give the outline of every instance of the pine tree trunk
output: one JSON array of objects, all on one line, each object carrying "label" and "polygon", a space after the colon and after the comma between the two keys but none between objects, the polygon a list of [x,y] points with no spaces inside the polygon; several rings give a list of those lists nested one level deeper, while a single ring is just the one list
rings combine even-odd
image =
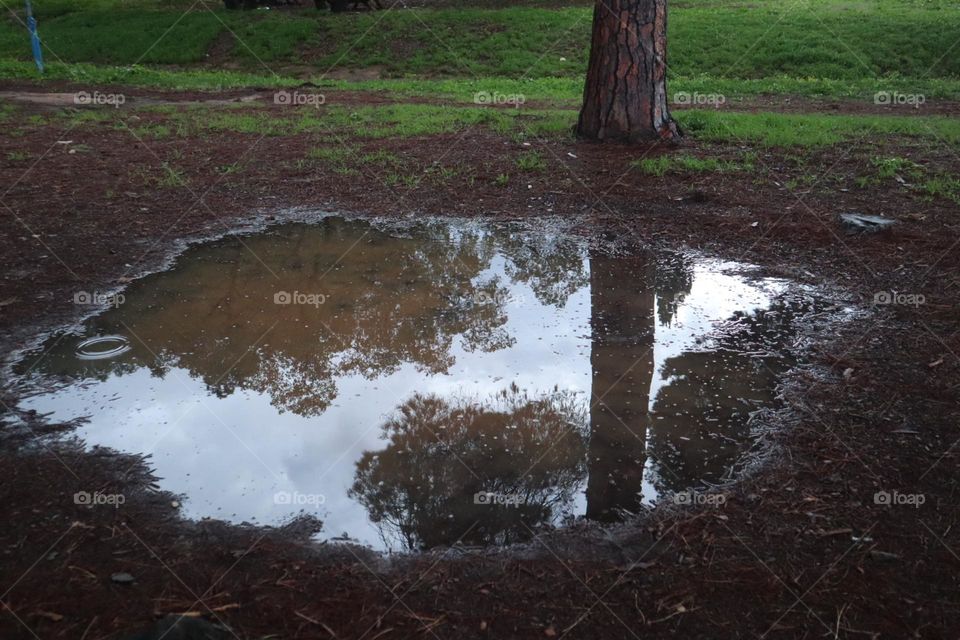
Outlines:
[{"label": "pine tree trunk", "polygon": [[577,127],[577,136],[588,139],[630,142],[679,139],[680,132],[668,113],[666,86],[666,35],[667,13],[666,0],[597,0],[594,13],[591,51],[583,103]]}]

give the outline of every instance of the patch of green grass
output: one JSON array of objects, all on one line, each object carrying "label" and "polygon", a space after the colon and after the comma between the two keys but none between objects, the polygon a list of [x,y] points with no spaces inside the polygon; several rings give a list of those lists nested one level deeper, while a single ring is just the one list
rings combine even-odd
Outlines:
[{"label": "patch of green grass", "polygon": [[494,183],[496,186],[503,187],[507,186],[509,184],[510,178],[509,174],[505,174],[501,173],[494,179]]},{"label": "patch of green grass", "polygon": [[[444,185],[449,184],[457,178],[462,176],[464,172],[469,174],[472,170],[468,168],[465,169],[459,166],[452,166],[435,163],[424,169],[424,175],[429,178],[436,184]],[[471,179],[472,175],[463,176],[468,184],[472,184]]]},{"label": "patch of green grass", "polygon": [[280,60],[296,60],[302,57],[306,47],[314,48],[319,44],[317,37],[322,29],[316,19],[307,19],[290,13],[272,12],[260,12],[252,18],[247,12],[230,12],[225,17],[234,37],[233,56],[258,63]]},{"label": "patch of green grass", "polygon": [[885,158],[881,157],[871,158],[871,163],[877,170],[877,176],[880,180],[901,177],[908,177],[915,180],[920,179],[923,175],[924,171],[922,166],[906,158],[898,157]]},{"label": "patch of green grass", "polygon": [[334,147],[318,147],[311,149],[308,153],[308,157],[333,164],[344,164],[357,156],[358,148],[350,146],[338,146]]},{"label": "patch of green grass", "polygon": [[17,162],[28,160],[31,157],[29,153],[20,151],[14,151],[12,152],[8,152],[6,157],[8,161]]},{"label": "patch of green grass", "polygon": [[733,162],[711,158],[703,158],[687,155],[664,155],[652,158],[643,158],[630,162],[631,166],[638,168],[642,173],[660,177],[668,173],[690,173],[723,172],[739,170],[741,166]]},{"label": "patch of green grass", "polygon": [[[44,20],[72,13],[93,10],[128,10],[135,9],[146,10],[167,9],[184,11],[196,5],[195,0],[53,0],[41,0],[33,3],[33,12],[38,19]],[[8,3],[9,7],[23,20],[24,10],[19,4]]]},{"label": "patch of green grass", "polygon": [[398,172],[390,171],[384,177],[384,183],[388,186],[392,187],[397,186],[403,186],[409,188],[414,188],[418,186],[422,180],[422,176],[411,174],[403,174]]},{"label": "patch of green grass", "polygon": [[130,128],[138,138],[154,139],[158,140],[172,137],[173,131],[169,126],[162,124],[147,124]]},{"label": "patch of green grass", "polygon": [[359,173],[353,165],[359,151],[358,147],[352,146],[335,146],[331,147],[315,147],[308,152],[308,158],[318,162],[331,168],[335,173],[346,176],[355,175]]},{"label": "patch of green grass", "polygon": [[705,110],[690,110],[674,114],[685,132],[695,139],[713,142],[741,142],[770,147],[816,147],[827,146],[867,137],[901,136],[920,139],[931,138],[953,146],[960,144],[960,119],[934,116],[914,117],[889,116],[756,113],[741,113]]},{"label": "patch of green grass", "polygon": [[520,154],[516,161],[516,165],[521,171],[528,172],[538,172],[546,170],[546,163],[540,153],[533,150],[529,150]]},{"label": "patch of green grass", "polygon": [[[65,14],[42,22],[39,31],[45,50],[45,57],[56,62],[96,62],[114,64],[156,63],[165,64],[183,64],[203,61],[208,50],[223,29],[222,23],[210,12],[196,11],[185,14],[181,11],[119,10],[87,9]],[[0,56],[15,59],[30,58],[30,52],[23,27],[12,20],[0,22]]]},{"label": "patch of green grass", "polygon": [[181,169],[172,166],[167,162],[163,162],[161,166],[161,175],[157,180],[158,186],[165,187],[177,187],[186,186],[189,182],[184,173]]},{"label": "patch of green grass", "polygon": [[217,173],[224,176],[233,174],[242,171],[243,167],[239,162],[235,162],[230,164],[218,166],[216,170]]},{"label": "patch of green grass", "polygon": [[941,175],[924,181],[920,186],[920,191],[930,197],[941,197],[951,200],[955,203],[960,204],[960,179],[954,176],[949,176]]},{"label": "patch of green grass", "polygon": [[0,104],[0,122],[7,120],[11,117],[18,112],[17,106],[11,103],[5,102]]},{"label": "patch of green grass", "polygon": [[92,85],[103,85],[116,84],[134,87],[151,87],[175,90],[219,90],[248,87],[293,87],[303,82],[297,78],[223,70],[173,70],[148,67],[139,64],[126,66],[107,66],[84,63],[63,63],[52,60],[45,60],[45,73],[40,77],[32,61],[0,59],[0,78],[18,80],[46,81],[61,80]]},{"label": "patch of green grass", "polygon": [[875,168],[875,174],[859,176],[855,179],[855,184],[860,188],[869,188],[895,179],[904,187],[927,198],[944,198],[960,204],[960,179],[944,171],[930,168],[903,157],[895,156],[893,157],[873,157],[869,163]]},{"label": "patch of green grass", "polygon": [[136,167],[131,170],[131,178],[147,186],[166,188],[187,186],[190,183],[183,170],[173,166],[167,162],[163,162],[158,170],[156,167],[146,167],[142,166]]},{"label": "patch of green grass", "polygon": [[360,156],[360,162],[365,165],[373,165],[398,168],[403,166],[404,162],[400,157],[393,153],[384,149],[380,149],[374,152],[364,154]]}]

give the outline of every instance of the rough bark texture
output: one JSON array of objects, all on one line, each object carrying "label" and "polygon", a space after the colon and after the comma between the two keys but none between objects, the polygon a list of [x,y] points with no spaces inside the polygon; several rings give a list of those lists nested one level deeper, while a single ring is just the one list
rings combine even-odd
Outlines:
[{"label": "rough bark texture", "polygon": [[666,0],[597,0],[594,13],[591,51],[583,104],[577,127],[578,137],[599,140],[615,140],[628,142],[677,139],[680,133],[668,113],[666,86],[666,35],[667,13]]}]

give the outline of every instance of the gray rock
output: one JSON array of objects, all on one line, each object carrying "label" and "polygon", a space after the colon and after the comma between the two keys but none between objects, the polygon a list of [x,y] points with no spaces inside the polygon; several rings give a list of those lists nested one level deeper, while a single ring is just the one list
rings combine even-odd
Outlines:
[{"label": "gray rock", "polygon": [[111,579],[114,583],[123,584],[130,584],[136,581],[135,580],[134,576],[128,573],[124,572],[119,572],[111,574]]},{"label": "gray rock", "polygon": [[878,216],[868,215],[855,212],[839,214],[839,219],[842,226],[846,229],[848,233],[870,233],[888,229],[896,223],[896,220],[885,218]]}]

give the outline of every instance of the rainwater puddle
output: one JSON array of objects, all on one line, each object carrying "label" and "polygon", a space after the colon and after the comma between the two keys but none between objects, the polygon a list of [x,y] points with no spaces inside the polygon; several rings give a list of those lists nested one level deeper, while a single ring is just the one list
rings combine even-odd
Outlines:
[{"label": "rainwater puddle", "polygon": [[280,524],[302,510],[323,520],[322,538],[347,537],[381,549],[420,549],[449,544],[501,544],[529,539],[538,527],[562,524],[578,517],[614,522],[667,494],[729,481],[755,440],[755,415],[773,406],[777,376],[791,364],[783,348],[795,340],[795,323],[813,303],[783,281],[747,279],[735,265],[694,261],[680,254],[615,257],[561,232],[438,220],[395,229],[363,221],[328,218],[317,224],[293,224],[189,248],[170,269],[131,283],[120,303],[86,322],[81,332],[57,335],[19,365],[19,373],[45,389],[23,403],[56,419],[88,418],[77,431],[87,444],[152,455],[161,488],[183,495],[184,515],[263,524]]}]

